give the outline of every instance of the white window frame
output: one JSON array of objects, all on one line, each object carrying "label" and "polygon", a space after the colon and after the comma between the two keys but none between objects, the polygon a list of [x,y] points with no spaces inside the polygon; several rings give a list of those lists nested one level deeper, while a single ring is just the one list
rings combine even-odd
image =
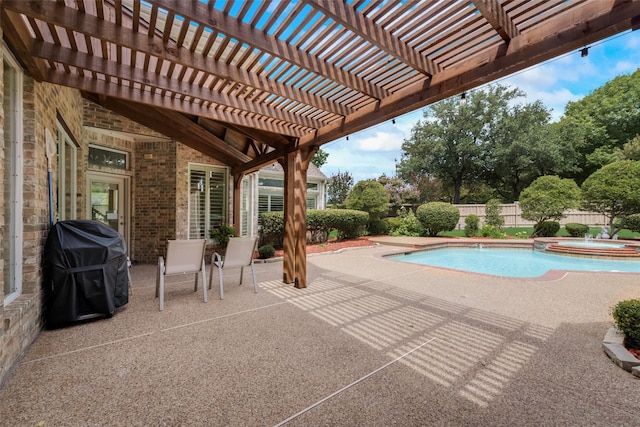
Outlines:
[{"label": "white window frame", "polygon": [[[58,147],[58,183],[57,187],[58,201],[58,220],[73,220],[77,218],[77,146],[70,137],[62,124],[58,121],[57,125]],[[72,167],[68,168],[71,175],[69,180],[71,188],[66,189],[67,177],[67,169],[65,166],[68,162]],[[70,213],[70,218],[66,217],[67,206]],[[69,149],[70,159],[67,158],[67,149]],[[68,200],[65,196],[68,192],[70,196]]]},{"label": "white window frame", "polygon": [[[9,240],[8,244],[9,254],[5,254],[5,269],[9,269],[9,274],[3,273],[9,281],[9,292],[5,294],[3,304],[8,305],[22,294],[23,224],[23,187],[24,183],[23,162],[23,72],[16,60],[12,56],[4,43],[2,42],[3,68],[5,64],[12,69],[10,87],[4,87],[4,96],[10,95],[12,104],[10,107],[12,112],[10,115],[4,112],[5,126],[10,125],[10,135],[4,135],[5,157],[7,153],[7,143],[11,146],[9,152],[12,171],[4,171],[4,176],[11,176],[9,190],[10,194],[5,194],[5,203],[9,202],[9,218],[5,218],[5,238]],[[10,123],[5,122],[9,119]]]},{"label": "white window frame", "polygon": [[[187,186],[189,194],[187,234],[191,238],[204,238],[208,241],[211,240],[210,234],[211,232],[211,210],[209,209],[211,205],[210,195],[211,172],[223,173],[223,184],[224,182],[222,209],[222,223],[228,224],[229,214],[228,204],[229,200],[228,182],[229,178],[228,168],[218,166],[195,164],[189,164],[187,178]],[[191,177],[192,171],[199,171],[204,172],[207,177],[206,182],[203,182],[203,191],[205,198],[204,224],[203,237],[192,237],[192,200],[190,186],[191,188]]]}]

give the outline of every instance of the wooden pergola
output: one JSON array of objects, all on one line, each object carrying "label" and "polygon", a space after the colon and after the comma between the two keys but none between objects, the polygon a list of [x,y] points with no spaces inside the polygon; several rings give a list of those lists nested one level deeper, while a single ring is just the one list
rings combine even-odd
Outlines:
[{"label": "wooden pergola", "polygon": [[283,281],[306,287],[306,171],[311,158],[321,145],[574,50],[580,50],[597,41],[640,26],[640,0],[300,0],[296,1],[96,0],[1,0],[2,24],[5,39],[25,68],[36,80],[76,88],[90,100],[228,164],[234,179],[234,214],[239,211],[241,177],[277,160],[285,169],[285,228]]}]

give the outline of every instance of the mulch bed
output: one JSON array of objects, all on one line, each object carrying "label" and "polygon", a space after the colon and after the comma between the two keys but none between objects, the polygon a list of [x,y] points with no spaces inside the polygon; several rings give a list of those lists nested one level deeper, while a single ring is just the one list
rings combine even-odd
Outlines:
[{"label": "mulch bed", "polygon": [[[308,243],[306,247],[306,253],[311,254],[327,252],[333,252],[341,249],[359,247],[369,247],[375,244],[371,242],[368,237],[362,237],[355,239],[351,239],[339,241],[335,238],[323,243],[311,244]],[[275,253],[275,257],[283,257],[283,249],[277,249]]]}]

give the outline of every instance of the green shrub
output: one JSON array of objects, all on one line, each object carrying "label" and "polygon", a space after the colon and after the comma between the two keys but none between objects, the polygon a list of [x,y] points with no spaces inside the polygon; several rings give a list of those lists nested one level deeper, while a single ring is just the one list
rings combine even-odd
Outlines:
[{"label": "green shrub", "polygon": [[448,203],[442,202],[431,202],[419,206],[416,211],[416,216],[423,227],[427,236],[435,236],[440,232],[453,230],[456,226],[460,216],[458,208]]},{"label": "green shrub", "polygon": [[416,237],[420,236],[424,234],[424,229],[421,224],[416,217],[412,210],[405,210],[402,207],[399,213],[400,226],[390,233],[393,236],[409,236]]},{"label": "green shrub", "polygon": [[506,233],[502,231],[499,227],[492,225],[488,224],[484,224],[482,227],[480,234],[484,237],[486,237],[496,239],[506,239],[507,235]]},{"label": "green shrub", "polygon": [[282,247],[284,235],[284,212],[280,211],[275,211],[273,212],[264,212],[260,214],[261,232],[261,238],[260,240],[261,244],[271,244],[276,247]]},{"label": "green shrub", "polygon": [[365,180],[359,182],[352,188],[347,197],[346,202],[347,209],[367,212],[372,220],[381,218],[387,216],[389,209],[389,195],[387,191],[381,183],[375,180]]},{"label": "green shrub", "polygon": [[307,210],[307,231],[309,232],[308,241],[311,243],[315,243],[326,242],[330,233],[333,228],[332,224],[333,214],[333,210]]},{"label": "green shrub", "polygon": [[356,238],[364,234],[364,231],[369,219],[369,214],[366,212],[350,209],[346,209],[342,210],[335,210],[331,211],[333,216],[332,221],[332,228],[336,229],[338,233],[338,240]]},{"label": "green shrub", "polygon": [[388,230],[388,234],[392,235],[402,224],[402,218],[396,217],[389,217],[384,219],[384,220],[387,224]]},{"label": "green shrub", "polygon": [[567,223],[566,225],[565,223],[565,228],[570,237],[584,237],[589,231],[589,226],[583,224],[577,223]]},{"label": "green shrub", "polygon": [[640,349],[640,299],[619,301],[616,306],[613,308],[612,313],[617,329],[625,334],[625,343],[629,348]]},{"label": "green shrub", "polygon": [[473,237],[477,235],[479,231],[479,224],[480,218],[474,214],[469,214],[465,219],[465,224],[464,233],[466,237]]},{"label": "green shrub", "polygon": [[505,221],[502,215],[501,209],[502,209],[500,200],[496,199],[491,199],[485,203],[485,223],[499,228],[503,226]]},{"label": "green shrub", "polygon": [[640,213],[638,214],[633,214],[626,217],[624,223],[624,228],[634,232],[640,232]]},{"label": "green shrub", "polygon": [[519,239],[527,239],[529,236],[529,232],[525,231],[519,231],[514,234],[514,238]]},{"label": "green shrub", "polygon": [[265,244],[267,245],[260,246],[258,249],[259,258],[261,259],[265,259],[273,257],[275,254],[275,248],[271,245],[269,244]]},{"label": "green shrub", "polygon": [[531,237],[551,237],[555,236],[560,229],[560,224],[556,221],[542,221],[535,224],[533,233]]},{"label": "green shrub", "polygon": [[[331,230],[337,230],[338,239],[342,239],[355,238],[363,235],[368,221],[369,216],[367,212],[341,209],[340,210],[329,209],[325,210],[307,210],[307,228],[310,232],[308,237],[312,240],[316,238],[324,238],[325,242]],[[261,225],[261,245],[266,244],[271,244],[275,247],[282,247],[282,243],[284,238],[284,212],[281,211],[277,212],[265,212],[260,215]]]},{"label": "green shrub", "polygon": [[210,231],[210,236],[214,242],[220,245],[223,249],[227,247],[230,238],[236,236],[235,229],[231,226],[226,225],[222,223],[220,226],[215,228]]},{"label": "green shrub", "polygon": [[387,222],[381,219],[375,219],[368,222],[367,228],[368,234],[373,236],[378,235],[387,235],[389,232],[389,226]]}]

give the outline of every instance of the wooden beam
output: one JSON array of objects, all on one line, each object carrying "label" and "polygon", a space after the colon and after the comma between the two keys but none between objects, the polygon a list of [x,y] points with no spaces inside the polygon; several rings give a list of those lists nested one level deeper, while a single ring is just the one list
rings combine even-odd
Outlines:
[{"label": "wooden beam", "polygon": [[504,41],[508,43],[512,39],[520,35],[519,31],[512,19],[508,16],[502,5],[495,0],[474,0],[473,3],[483,16],[492,26]]},{"label": "wooden beam", "polygon": [[247,115],[238,115],[231,111],[211,108],[202,104],[184,101],[174,97],[153,93],[149,90],[124,86],[122,82],[119,84],[106,81],[50,69],[47,74],[45,81],[63,86],[72,87],[84,91],[144,104],[151,106],[155,106],[182,113],[204,117],[223,122],[236,124],[240,126],[253,127],[270,132],[293,136],[300,136],[306,133],[302,130],[285,126],[286,123],[272,120],[255,120],[259,117]]},{"label": "wooden beam", "polygon": [[21,61],[31,76],[37,81],[43,81],[46,74],[46,66],[43,61],[31,56],[30,51],[30,43],[32,38],[25,24],[20,16],[3,8],[1,17],[2,21],[2,30],[4,37],[6,37],[15,54]]},{"label": "wooden beam", "polygon": [[314,134],[306,135],[300,138],[300,147],[311,146],[318,146],[426,106],[558,56],[631,28],[631,18],[640,15],[640,1],[636,0],[621,2],[614,0],[600,0],[586,3],[578,13],[555,16],[532,30],[512,39],[508,45],[504,44],[486,51],[457,66],[449,68],[433,76],[430,83],[418,82],[393,94],[376,104],[361,108],[358,112],[346,116],[344,120],[321,128]]},{"label": "wooden beam", "polygon": [[307,70],[311,71],[340,84],[358,91],[371,97],[379,99],[384,98],[387,94],[384,90],[345,71],[313,55],[299,50],[287,43],[282,41],[275,37],[258,30],[199,1],[154,0],[155,4],[162,8],[175,13],[200,25],[204,25],[261,50]]},{"label": "wooden beam", "polygon": [[126,66],[116,62],[38,40],[33,40],[31,50],[33,56],[47,60],[110,76],[116,76],[125,80],[146,85],[162,90],[166,90],[182,96],[190,97],[262,116],[266,118],[273,118],[307,128],[317,128],[323,126],[322,122],[303,116],[297,115],[281,109],[274,108],[268,105],[251,102],[242,97],[230,97],[228,94],[203,88],[203,87],[181,80],[171,78],[131,66]]},{"label": "wooden beam", "polygon": [[84,15],[78,13],[75,9],[59,4],[48,1],[41,2],[14,0],[3,0],[1,7],[36,18],[48,23],[68,29],[148,55],[162,58],[207,74],[211,74],[290,99],[326,111],[341,115],[349,114],[353,110],[343,105],[267,78],[263,76],[191,51],[187,49],[178,47],[173,43],[164,44],[162,40],[153,33],[148,35],[127,31],[122,27],[88,14]]},{"label": "wooden beam", "polygon": [[[185,117],[179,114],[155,108],[150,108],[146,106],[140,106],[136,107],[136,104],[108,98],[101,103],[104,107],[178,141],[183,144],[203,153],[224,163],[233,166],[237,166],[247,159],[243,157],[239,160],[238,155],[229,155],[228,150],[220,150],[220,147],[213,145],[210,138],[212,135],[202,129],[197,129],[197,125],[189,125],[189,120]],[[182,126],[176,126],[178,122]]]},{"label": "wooden beam", "polygon": [[337,1],[315,0],[302,0],[315,9],[320,11],[362,38],[383,50],[388,54],[399,59],[406,64],[425,75],[430,76],[439,71],[439,66],[425,56],[421,55],[396,36],[388,32],[349,5],[345,2]]}]

